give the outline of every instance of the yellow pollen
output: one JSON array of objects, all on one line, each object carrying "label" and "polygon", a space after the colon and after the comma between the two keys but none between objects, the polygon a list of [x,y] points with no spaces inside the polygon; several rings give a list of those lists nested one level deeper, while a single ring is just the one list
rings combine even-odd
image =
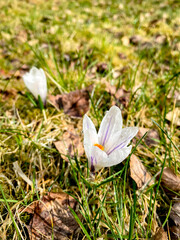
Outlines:
[{"label": "yellow pollen", "polygon": [[104,147],[102,145],[98,144],[94,144],[94,146],[96,146],[102,150],[104,150]]}]

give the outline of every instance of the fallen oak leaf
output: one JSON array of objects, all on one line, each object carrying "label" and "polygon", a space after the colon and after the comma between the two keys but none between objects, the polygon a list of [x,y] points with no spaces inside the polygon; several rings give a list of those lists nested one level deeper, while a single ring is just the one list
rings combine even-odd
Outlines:
[{"label": "fallen oak leaf", "polygon": [[170,219],[174,220],[173,221],[173,222],[172,224],[170,220],[170,223],[171,225],[169,229],[170,231],[170,235],[172,240],[179,240],[180,238],[180,202],[176,202],[173,206],[170,213]]},{"label": "fallen oak leaf", "polygon": [[48,195],[43,196],[43,198],[30,206],[30,209],[26,208],[21,212],[27,212],[33,214],[33,217],[30,222],[28,226],[28,230],[31,240],[44,239],[42,240],[48,239],[52,239],[52,235],[54,236],[54,240],[66,240],[73,235],[74,231],[78,228],[78,225],[70,211],[69,206],[75,211],[77,203],[72,197],[67,194],[63,193],[55,193],[49,192]]},{"label": "fallen oak leaf", "polygon": [[164,187],[173,191],[178,192],[180,191],[180,177],[175,174],[173,170],[168,167],[164,168],[161,179],[161,183]]},{"label": "fallen oak leaf", "polygon": [[132,179],[136,182],[137,186],[139,189],[143,187],[143,186],[147,184],[151,186],[153,183],[154,185],[154,180],[152,180],[152,176],[151,175],[147,170],[138,157],[133,154],[132,154],[130,158],[130,175]]},{"label": "fallen oak leaf", "polygon": [[74,91],[67,94],[58,95],[54,96],[53,95],[49,95],[49,99],[52,104],[53,105],[59,109],[63,109],[65,114],[66,114],[72,117],[82,117],[89,109],[89,93],[91,93],[93,88],[93,85],[91,85],[86,88],[79,90]]},{"label": "fallen oak leaf", "polygon": [[80,138],[79,134],[77,134],[75,129],[73,128],[75,127],[71,127],[70,129],[63,134],[60,141],[53,142],[55,143],[54,144],[57,149],[61,155],[64,160],[69,161],[67,156],[74,157],[78,152],[78,156],[82,156],[84,154],[84,150],[83,145]]},{"label": "fallen oak leaf", "polygon": [[178,202],[174,204],[172,208],[170,213],[170,217],[174,222],[176,226],[180,227],[180,202]]}]

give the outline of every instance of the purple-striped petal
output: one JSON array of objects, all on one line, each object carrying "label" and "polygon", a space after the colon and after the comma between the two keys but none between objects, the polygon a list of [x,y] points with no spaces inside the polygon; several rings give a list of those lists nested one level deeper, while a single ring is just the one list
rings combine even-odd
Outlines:
[{"label": "purple-striped petal", "polygon": [[86,115],[85,115],[83,119],[83,125],[84,141],[84,148],[88,159],[92,158],[91,157],[91,152],[92,146],[96,143],[98,143],[98,137],[95,127],[90,118]]},{"label": "purple-striped petal", "polygon": [[132,138],[137,134],[138,130],[138,128],[136,127],[128,127],[121,130],[123,131],[119,132],[118,132],[114,135],[112,140],[108,145],[105,150],[107,154],[108,155],[109,155],[115,151],[120,150],[118,149],[122,149],[127,146]]},{"label": "purple-striped petal", "polygon": [[109,165],[108,162],[106,166],[109,167],[120,163],[127,158],[131,151],[132,147],[131,145],[127,147],[125,147],[122,149],[114,151],[108,156],[109,160]]},{"label": "purple-striped petal", "polygon": [[113,153],[106,157],[102,157],[98,159],[98,162],[96,166],[96,171],[103,167],[110,167],[116,165],[120,163],[130,154],[132,147],[133,146],[128,146],[130,147],[126,147],[122,149],[115,151]]},{"label": "purple-striped petal", "polygon": [[100,128],[98,134],[98,136],[99,144],[105,147],[106,149],[106,147],[111,139],[111,138],[117,131],[120,132],[122,128],[122,118],[121,111],[118,107],[114,106],[110,108],[110,109],[106,114],[101,123]]},{"label": "purple-striped petal", "polygon": [[108,156],[107,155],[104,151],[100,149],[96,146],[93,146],[91,150],[91,155],[89,159],[88,157],[88,163],[91,170],[91,171],[94,170],[92,171],[97,171],[101,168],[105,166],[102,163],[107,160]]}]

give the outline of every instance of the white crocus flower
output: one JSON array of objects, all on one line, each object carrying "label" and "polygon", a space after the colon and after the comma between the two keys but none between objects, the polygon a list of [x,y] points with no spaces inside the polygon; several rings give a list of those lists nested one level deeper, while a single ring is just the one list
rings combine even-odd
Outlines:
[{"label": "white crocus flower", "polygon": [[43,102],[44,106],[46,102],[47,90],[47,82],[45,74],[42,68],[38,69],[36,67],[32,67],[29,72],[24,75],[23,78],[24,82],[26,86],[29,90],[34,96],[37,100],[38,98],[38,94]]},{"label": "white crocus flower", "polygon": [[106,114],[101,123],[100,128],[98,134],[93,123],[89,117],[85,114],[83,121],[84,145],[85,150],[88,160],[88,164],[91,170],[92,171],[96,171],[103,167],[109,167],[118,164],[124,160],[131,152],[132,146],[127,146],[132,138],[136,135],[138,131],[138,127],[132,127],[122,128],[122,119],[121,110],[117,107],[113,105]]}]

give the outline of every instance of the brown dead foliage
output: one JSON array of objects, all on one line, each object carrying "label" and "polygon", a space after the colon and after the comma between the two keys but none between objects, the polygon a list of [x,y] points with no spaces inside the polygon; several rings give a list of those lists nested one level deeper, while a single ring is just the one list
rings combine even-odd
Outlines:
[{"label": "brown dead foliage", "polygon": [[10,98],[15,98],[17,95],[17,91],[15,89],[3,90],[0,89],[0,98],[4,101],[8,100]]},{"label": "brown dead foliage", "polygon": [[21,66],[20,66],[21,64],[19,60],[17,59],[12,59],[11,62],[14,67],[14,69],[7,72],[5,70],[1,69],[0,70],[0,79],[7,80],[9,80],[13,78],[18,79],[22,78],[23,75],[29,70],[29,66],[28,66],[25,64]]},{"label": "brown dead foliage", "polygon": [[95,70],[99,73],[104,74],[102,73],[107,73],[108,71],[108,67],[107,63],[98,63],[97,66],[97,70]]},{"label": "brown dead foliage", "polygon": [[178,102],[179,101],[180,103],[180,91],[176,90],[170,90],[170,91],[167,97],[169,99],[176,100]]},{"label": "brown dead foliage", "polygon": [[130,158],[130,175],[132,179],[136,182],[138,188],[142,188],[143,186],[149,182],[149,185],[152,185],[154,182],[154,180],[151,180],[152,178],[151,174],[149,173],[138,157],[133,154],[132,154]]},{"label": "brown dead foliage", "polygon": [[91,92],[93,88],[93,85],[91,85],[86,88],[79,90],[73,91],[67,94],[58,95],[54,96],[53,95],[49,95],[49,99],[52,104],[53,105],[58,108],[61,109],[63,109],[65,114],[69,115],[71,117],[82,117],[89,109],[89,95]]},{"label": "brown dead foliage", "polygon": [[138,35],[133,35],[135,36],[130,37],[129,42],[130,40],[130,43],[136,46],[139,45],[142,41],[142,37]]},{"label": "brown dead foliage", "polygon": [[28,226],[28,230],[29,234],[31,240],[43,240],[52,239],[52,235],[54,240],[67,240],[74,232],[78,227],[78,225],[71,213],[68,207],[70,207],[75,210],[77,202],[70,196],[64,193],[55,193],[49,192],[48,195],[43,196],[42,200],[35,202],[29,206],[23,211],[34,215],[30,222]]},{"label": "brown dead foliage", "polygon": [[161,184],[165,187],[165,191],[166,189],[168,193],[168,189],[173,190],[171,191],[179,192],[180,190],[180,177],[175,174],[173,170],[168,167],[165,167],[163,171],[161,180]]},{"label": "brown dead foliage", "polygon": [[118,53],[119,58],[122,59],[126,59],[128,57],[126,55],[122,53]]},{"label": "brown dead foliage", "polygon": [[179,108],[175,108],[174,110],[167,113],[166,118],[168,121],[172,122],[172,124],[179,126],[180,126],[180,109]]},{"label": "brown dead foliage", "polygon": [[67,156],[73,157],[77,154],[79,155],[77,156],[82,156],[84,154],[84,150],[82,142],[80,137],[77,133],[74,127],[72,127],[66,131],[61,137],[60,141],[54,142],[55,146],[61,155],[64,160],[69,161]]},{"label": "brown dead foliage", "polygon": [[150,239],[152,240],[168,240],[167,234],[164,230],[164,229],[160,227],[157,231],[155,235]]},{"label": "brown dead foliage", "polygon": [[116,101],[117,101],[123,105],[125,107],[127,107],[129,103],[130,97],[130,93],[131,95],[130,91],[128,91],[122,88],[116,89],[116,87],[107,82],[105,82],[106,87],[106,91],[111,94],[111,95],[115,97]]},{"label": "brown dead foliage", "polygon": [[171,240],[179,240],[180,238],[180,227],[175,226],[171,226],[173,227],[170,227],[170,232]]},{"label": "brown dead foliage", "polygon": [[178,202],[174,204],[171,210],[170,217],[174,222],[176,226],[180,227],[180,202]]},{"label": "brown dead foliage", "polygon": [[155,45],[156,44],[163,45],[167,43],[167,37],[165,35],[157,34],[156,35],[154,38]]},{"label": "brown dead foliage", "polygon": [[[159,143],[154,140],[160,140],[160,137],[158,131],[154,129],[151,129],[140,127],[137,135],[135,136],[139,139],[141,139],[146,132],[148,132],[145,138],[144,139],[145,142],[147,146],[151,147],[152,146],[157,144]],[[133,142],[136,143],[136,141],[137,140],[133,139]]]}]

